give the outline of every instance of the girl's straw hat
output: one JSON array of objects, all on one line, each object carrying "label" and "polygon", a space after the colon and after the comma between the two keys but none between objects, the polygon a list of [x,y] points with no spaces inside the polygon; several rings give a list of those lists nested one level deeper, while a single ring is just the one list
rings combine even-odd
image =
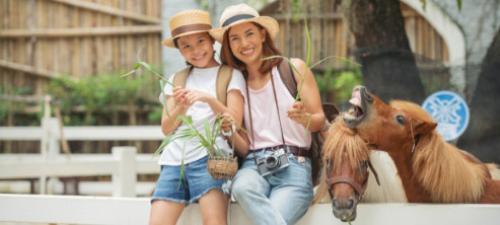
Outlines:
[{"label": "girl's straw hat", "polygon": [[268,16],[260,16],[258,12],[253,8],[245,4],[238,4],[227,7],[223,12],[220,19],[219,24],[220,27],[212,30],[210,33],[218,42],[222,43],[224,33],[229,28],[235,25],[247,22],[254,22],[260,25],[266,29],[273,41],[279,31],[279,25],[277,21],[273,18]]},{"label": "girl's straw hat", "polygon": [[211,20],[208,12],[200,10],[194,9],[196,10],[189,10],[180,12],[170,18],[169,22],[169,26],[171,33],[171,37],[167,38],[163,41],[163,44],[169,47],[175,48],[174,40],[179,37],[197,33],[205,32],[209,32],[212,28],[211,24]]}]

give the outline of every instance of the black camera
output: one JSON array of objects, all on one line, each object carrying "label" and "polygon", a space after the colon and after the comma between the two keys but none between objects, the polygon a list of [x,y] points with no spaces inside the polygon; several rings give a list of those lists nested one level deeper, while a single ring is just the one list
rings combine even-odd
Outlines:
[{"label": "black camera", "polygon": [[266,176],[277,172],[288,167],[289,165],[288,156],[287,152],[284,148],[280,148],[280,149],[273,151],[272,154],[268,155],[264,157],[259,157],[255,159],[258,171],[262,176]]}]

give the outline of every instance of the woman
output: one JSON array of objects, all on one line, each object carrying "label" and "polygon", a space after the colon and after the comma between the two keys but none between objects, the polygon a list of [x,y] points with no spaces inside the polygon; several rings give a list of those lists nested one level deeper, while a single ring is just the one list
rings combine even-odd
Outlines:
[{"label": "woman", "polygon": [[[213,125],[217,114],[224,114],[233,120],[236,126],[241,123],[243,114],[243,95],[245,84],[243,77],[239,71],[233,70],[227,89],[226,106],[216,99],[216,88],[218,73],[220,66],[214,58],[213,39],[208,33],[211,28],[209,13],[199,10],[189,10],[178,13],[171,18],[169,23],[172,36],[163,42],[168,47],[177,48],[186,61],[190,65],[186,79],[185,87],[173,87],[169,85],[165,86],[166,103],[163,112],[161,124],[162,130],[166,135],[175,134],[191,128],[177,120],[178,116],[188,116],[192,118],[192,124],[199,132],[204,133],[204,124],[208,121]],[[163,150],[159,162],[161,170],[151,202],[150,224],[155,225],[163,224],[168,225],[175,225],[186,204],[199,202],[203,224],[218,225],[227,224],[226,217],[228,198],[222,191],[223,180],[213,179],[209,174],[207,168],[207,149],[199,147],[200,143],[197,139],[177,138],[166,145]],[[229,152],[230,147],[223,137],[219,136],[216,141],[217,146]],[[235,145],[238,154],[245,155],[248,146]],[[170,77],[171,84],[182,73],[178,73]],[[226,136],[234,135],[230,133]]]},{"label": "woman", "polygon": [[272,42],[278,33],[279,27],[277,21],[270,17],[260,16],[256,10],[244,4],[227,7],[222,14],[220,21],[221,27],[210,32],[217,41],[222,42],[221,59],[223,63],[242,71],[246,79],[246,87],[244,120],[250,141],[250,149],[248,155],[233,182],[232,191],[235,198],[254,223],[259,225],[294,224],[304,215],[307,210],[313,195],[311,176],[311,165],[309,148],[311,143],[310,131],[318,131],[323,128],[325,119],[321,106],[319,91],[311,71],[301,59],[292,59],[291,63],[301,73],[294,73],[294,78],[301,87],[299,95],[301,101],[295,101],[281,79],[277,67],[282,59],[278,58],[265,60],[264,58],[275,55],[281,55]]}]

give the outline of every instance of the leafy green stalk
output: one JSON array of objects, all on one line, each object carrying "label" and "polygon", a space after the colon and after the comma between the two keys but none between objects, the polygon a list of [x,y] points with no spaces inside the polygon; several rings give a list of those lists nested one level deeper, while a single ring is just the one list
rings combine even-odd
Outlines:
[{"label": "leafy green stalk", "polygon": [[309,22],[307,20],[304,14],[304,24],[306,40],[306,65],[309,66],[310,66],[311,60],[311,49],[312,51],[311,42],[311,36],[308,27],[307,23]]},{"label": "leafy green stalk", "polygon": [[150,72],[159,79],[174,87],[174,84],[167,79],[161,74],[155,70],[153,68],[151,65],[143,61],[138,61],[133,65],[133,69],[130,71],[126,73],[121,75],[121,77],[126,77],[137,73],[141,68],[145,69]]}]

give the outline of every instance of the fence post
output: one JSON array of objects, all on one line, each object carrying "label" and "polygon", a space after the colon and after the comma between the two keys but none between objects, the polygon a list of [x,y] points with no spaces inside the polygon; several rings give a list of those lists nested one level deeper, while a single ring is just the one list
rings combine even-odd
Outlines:
[{"label": "fence post", "polygon": [[128,146],[116,146],[112,148],[112,153],[114,157],[118,162],[117,167],[112,176],[113,190],[113,197],[135,197],[136,193],[137,175],[137,171],[136,154],[137,150],[136,147]]},{"label": "fence post", "polygon": [[[49,161],[53,160],[59,155],[60,149],[58,139],[60,138],[59,125],[59,121],[55,118],[51,117],[51,104],[52,99],[50,95],[45,95],[43,101],[43,117],[41,122],[41,126],[43,131],[41,142],[41,147],[40,152],[45,161]],[[52,187],[56,178],[51,176],[49,179],[49,183],[47,184],[47,175],[43,175],[39,178],[40,190],[40,194],[51,194],[53,187]]]}]

